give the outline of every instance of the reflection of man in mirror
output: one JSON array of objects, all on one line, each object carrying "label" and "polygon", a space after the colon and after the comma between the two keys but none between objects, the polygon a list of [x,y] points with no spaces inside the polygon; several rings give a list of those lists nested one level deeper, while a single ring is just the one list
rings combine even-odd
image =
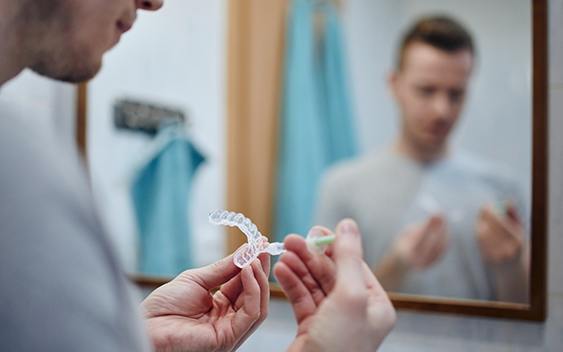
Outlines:
[{"label": "reflection of man in mirror", "polygon": [[357,220],[364,235],[366,261],[372,265],[378,277],[387,289],[406,293],[434,295],[473,299],[493,299],[526,303],[528,291],[528,250],[525,239],[524,208],[519,189],[501,168],[450,147],[450,137],[460,117],[474,66],[476,51],[471,34],[460,24],[448,17],[436,16],[421,19],[407,31],[400,44],[396,66],[389,79],[389,87],[398,106],[400,117],[399,132],[392,146],[378,153],[338,165],[328,172],[321,187],[316,222],[332,227],[342,217],[351,217]]}]

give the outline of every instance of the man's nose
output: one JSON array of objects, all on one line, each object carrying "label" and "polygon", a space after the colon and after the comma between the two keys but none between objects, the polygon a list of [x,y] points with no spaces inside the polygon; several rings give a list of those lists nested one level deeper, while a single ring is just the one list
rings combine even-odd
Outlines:
[{"label": "man's nose", "polygon": [[159,9],[163,6],[163,1],[165,0],[135,0],[136,7],[139,9],[151,11],[155,11]]},{"label": "man's nose", "polygon": [[453,105],[449,98],[449,97],[444,94],[440,94],[435,97],[435,99],[433,103],[433,107],[435,111],[437,117],[441,119],[448,119],[452,114],[453,109]]}]

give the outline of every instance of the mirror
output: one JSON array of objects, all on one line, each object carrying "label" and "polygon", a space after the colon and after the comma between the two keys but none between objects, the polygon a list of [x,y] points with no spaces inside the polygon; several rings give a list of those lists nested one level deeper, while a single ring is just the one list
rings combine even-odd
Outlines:
[{"label": "mirror", "polygon": [[[251,29],[241,27],[230,72],[244,72],[235,76],[231,94],[231,120],[245,126],[232,134],[229,160],[236,160],[229,174],[236,187],[228,201],[232,207],[248,209],[278,240],[291,231],[305,235],[312,224],[323,224],[332,228],[342,217],[352,217],[358,222],[364,239],[366,259],[386,284],[396,307],[404,308],[542,320],[545,315],[546,161],[546,7],[543,1],[497,2],[493,4],[437,1],[338,1],[343,41],[338,44],[338,35],[327,35],[332,20],[326,11],[327,1],[295,1],[287,27],[281,30],[284,40],[277,44],[279,28],[259,21],[268,12],[255,3],[237,7],[239,21],[252,23]],[[446,113],[444,117],[455,118],[457,124],[439,122],[434,132],[412,128],[428,118],[421,103],[405,105],[405,82],[412,83],[403,73],[390,75],[397,66],[397,51],[402,38],[420,17],[444,15],[461,24],[473,39],[472,63],[462,75],[464,84],[448,86],[450,102],[465,100],[455,113]],[[487,251],[498,248],[496,243],[480,250],[491,232],[492,223],[510,226],[509,217],[515,226],[509,231],[518,244],[512,254],[494,264],[487,264],[495,256]],[[411,145],[439,143],[450,146],[436,161],[429,155],[416,150],[401,154],[396,151],[397,136],[401,136],[403,116],[409,110],[409,133],[422,140],[409,141]],[[419,238],[448,237],[447,245],[437,240],[439,250],[429,251],[428,262],[411,263],[420,259],[424,247],[408,248],[412,243],[397,245],[397,239],[408,230]],[[424,83],[416,85],[418,94],[432,96],[438,91],[430,76],[431,68],[422,67]],[[268,195],[265,188],[256,189],[259,177],[274,180],[274,190]],[[274,127],[265,124],[253,134],[251,127],[258,119],[280,119]],[[252,146],[237,145],[234,138],[242,131],[256,144]],[[403,254],[386,257],[397,249],[413,253],[406,271]],[[282,63],[260,56],[267,52],[281,53]],[[264,108],[263,97],[280,96],[279,107],[275,102]],[[438,77],[447,76],[447,64],[437,64]],[[337,163],[331,160],[336,146],[342,152]],[[265,67],[282,73],[264,78]],[[251,168],[254,179],[248,182],[243,171]],[[272,210],[264,216],[253,204]],[[325,57],[332,49],[346,54]],[[430,160],[413,159],[409,155],[417,153]],[[347,71],[338,67],[338,62],[348,62]],[[271,84],[282,87],[279,91],[268,89]],[[349,96],[349,107],[344,102],[345,91]],[[262,39],[269,30],[270,41]],[[486,223],[481,218],[494,214]],[[384,268],[392,274],[385,279]]]},{"label": "mirror", "polygon": [[[354,156],[341,159],[327,168],[319,186],[311,223],[334,227],[340,218],[350,217],[358,221],[364,240],[365,258],[387,290],[397,293],[459,299],[502,301],[529,304],[528,289],[532,152],[532,76],[532,4],[528,1],[503,1],[484,3],[460,1],[418,1],[380,2],[348,1],[344,18],[354,116],[350,129],[358,149]],[[508,5],[511,12],[502,16]]]},{"label": "mirror", "polygon": [[[135,29],[106,58],[101,74],[82,89],[83,107],[87,106],[87,152],[94,191],[127,269],[141,284],[159,284],[185,267],[205,265],[235,250],[245,239],[238,232],[208,225],[207,214],[216,209],[231,209],[247,214],[272,241],[290,232],[305,234],[312,223],[333,227],[339,219],[350,216],[358,222],[364,239],[365,257],[389,291],[395,307],[538,320],[545,319],[547,179],[546,1],[499,1],[493,2],[348,0],[336,2],[337,27],[330,27],[329,1],[311,1],[314,18],[310,23],[314,48],[337,48],[345,65],[326,69],[325,76],[340,72],[348,77],[326,88],[349,96],[344,123],[336,134],[354,136],[343,140],[348,151],[315,169],[312,176],[291,172],[312,166],[291,151],[310,155],[315,143],[303,114],[288,135],[286,98],[292,94],[287,79],[288,49],[304,36],[291,37],[292,2],[276,0],[266,5],[258,1],[169,2],[158,14],[141,15]],[[443,15],[459,26],[470,35],[474,50],[438,50],[422,43],[404,51],[402,65],[398,65],[398,46],[407,31],[420,17]],[[162,137],[163,126],[148,134],[133,123],[116,129],[116,116],[123,116],[123,102],[137,104],[131,116],[145,116],[149,111],[182,116],[173,135],[182,141],[181,153],[171,147],[171,134]],[[174,230],[166,242],[150,243],[152,236],[180,226],[190,241],[174,242]],[[175,155],[183,160],[183,172],[166,174],[166,155]],[[168,259],[176,258],[176,267],[155,270],[160,258],[149,261],[150,251]],[[332,46],[327,45],[326,28],[340,28],[342,36],[331,36]],[[177,205],[163,209],[145,207],[163,200]],[[412,71],[412,63],[429,65]],[[273,295],[284,295],[273,283]],[[182,209],[176,218],[170,210]]]},{"label": "mirror", "polygon": [[160,282],[190,267],[197,267],[211,263],[223,257],[226,251],[223,230],[207,223],[207,215],[211,210],[224,208],[225,180],[225,137],[224,117],[226,36],[226,2],[169,1],[158,14],[140,12],[134,29],[122,38],[122,42],[106,56],[100,74],[88,84],[87,101],[88,127],[87,131],[88,161],[93,188],[106,223],[114,237],[117,249],[127,271],[133,276],[149,282]]}]

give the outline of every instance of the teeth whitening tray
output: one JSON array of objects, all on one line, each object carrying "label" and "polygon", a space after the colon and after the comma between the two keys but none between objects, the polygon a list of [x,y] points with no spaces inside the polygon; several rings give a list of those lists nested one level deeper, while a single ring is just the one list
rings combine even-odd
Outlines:
[{"label": "teeth whitening tray", "polygon": [[[249,219],[242,214],[223,210],[217,210],[209,213],[209,220],[212,224],[239,228],[247,236],[247,243],[242,246],[233,254],[233,262],[237,267],[242,268],[248,265],[262,253],[267,253],[271,255],[279,255],[285,252],[284,244],[279,242],[269,243],[267,237],[262,235],[255,224]],[[311,231],[307,236],[306,241],[308,249],[312,252],[322,254],[329,245],[334,242],[335,236],[323,236],[317,231]]]},{"label": "teeth whitening tray", "polygon": [[464,211],[460,209],[453,209],[445,210],[434,197],[430,194],[423,194],[419,200],[419,205],[423,211],[430,215],[432,214],[443,213],[450,221],[454,223],[461,222],[464,218]]}]

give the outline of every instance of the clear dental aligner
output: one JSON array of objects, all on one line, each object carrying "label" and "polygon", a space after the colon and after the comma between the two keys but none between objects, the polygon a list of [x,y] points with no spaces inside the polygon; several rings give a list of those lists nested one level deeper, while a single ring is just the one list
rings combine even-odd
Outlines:
[{"label": "clear dental aligner", "polygon": [[[233,262],[237,267],[242,268],[248,265],[262,253],[267,253],[271,255],[279,255],[285,252],[284,244],[279,242],[269,243],[267,237],[262,235],[255,224],[249,219],[240,213],[231,212],[226,210],[217,210],[209,213],[209,220],[212,224],[239,228],[247,237],[247,243],[238,249],[233,256]],[[310,232],[307,237],[307,247],[312,252],[322,254],[328,245],[334,242],[334,236],[323,236],[314,232]]]},{"label": "clear dental aligner", "polygon": [[460,209],[451,209],[446,211],[443,208],[433,196],[429,194],[425,194],[419,199],[419,204],[423,210],[429,214],[437,214],[442,213],[453,223],[461,222],[464,218],[464,211]]},{"label": "clear dental aligner", "polygon": [[239,228],[247,237],[247,243],[240,248],[234,253],[233,260],[237,267],[242,268],[248,265],[262,253],[267,253],[271,255],[280,255],[285,251],[283,243],[276,242],[272,243],[268,243],[268,238],[262,235],[255,224],[249,219],[242,214],[223,210],[217,210],[209,214],[209,220],[212,224]]}]

